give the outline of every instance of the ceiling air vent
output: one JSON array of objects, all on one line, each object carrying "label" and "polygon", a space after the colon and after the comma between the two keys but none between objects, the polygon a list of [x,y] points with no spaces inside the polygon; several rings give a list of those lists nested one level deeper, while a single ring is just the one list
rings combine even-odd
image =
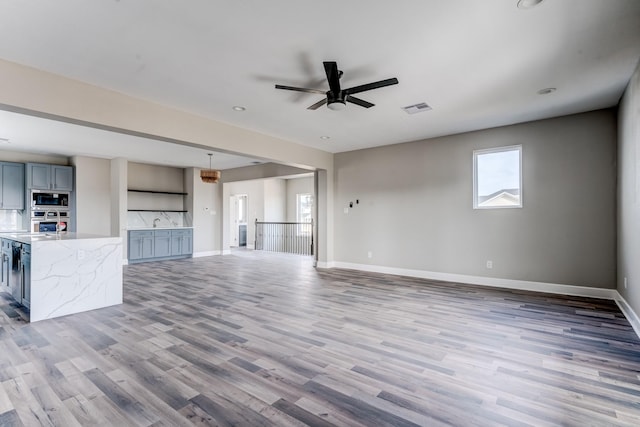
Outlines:
[{"label": "ceiling air vent", "polygon": [[420,103],[404,107],[403,108],[404,111],[409,114],[415,114],[421,112],[428,111],[432,109],[429,105],[423,102],[421,103]]}]

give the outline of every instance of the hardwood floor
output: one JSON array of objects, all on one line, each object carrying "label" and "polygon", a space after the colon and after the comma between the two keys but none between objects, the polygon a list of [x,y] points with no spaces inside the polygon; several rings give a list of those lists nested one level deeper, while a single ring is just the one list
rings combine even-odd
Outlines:
[{"label": "hardwood floor", "polygon": [[640,426],[640,341],[613,301],[511,291],[341,270],[315,271],[308,260],[294,256],[240,251],[232,255],[126,266],[124,305],[26,325],[6,295],[0,296],[0,426],[113,426],[190,426],[194,425],[247,426],[492,426],[496,425],[523,426],[571,425],[578,426]]}]

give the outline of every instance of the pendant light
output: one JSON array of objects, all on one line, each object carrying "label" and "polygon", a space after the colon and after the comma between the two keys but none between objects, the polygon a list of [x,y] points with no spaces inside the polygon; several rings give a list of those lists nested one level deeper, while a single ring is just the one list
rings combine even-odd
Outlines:
[{"label": "pendant light", "polygon": [[213,170],[211,165],[213,153],[209,153],[209,169],[204,169],[200,171],[200,175],[201,179],[204,183],[210,183],[214,184],[218,182],[221,176],[221,172],[218,170]]}]

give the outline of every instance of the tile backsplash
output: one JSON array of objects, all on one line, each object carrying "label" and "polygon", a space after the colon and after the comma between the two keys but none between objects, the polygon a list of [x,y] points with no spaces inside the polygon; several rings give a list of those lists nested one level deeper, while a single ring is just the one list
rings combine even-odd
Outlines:
[{"label": "tile backsplash", "polygon": [[153,212],[127,212],[127,228],[153,228],[155,221],[157,229],[158,228],[187,227],[191,225],[187,219],[185,213],[179,212],[151,211]]},{"label": "tile backsplash", "polygon": [[23,212],[19,210],[0,210],[0,232],[12,231],[16,231],[23,230]]}]

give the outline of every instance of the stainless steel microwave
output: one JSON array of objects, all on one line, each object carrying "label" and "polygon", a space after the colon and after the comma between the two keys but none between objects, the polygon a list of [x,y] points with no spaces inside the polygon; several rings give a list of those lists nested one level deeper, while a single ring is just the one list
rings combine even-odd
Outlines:
[{"label": "stainless steel microwave", "polygon": [[53,192],[47,191],[31,190],[31,205],[32,209],[69,209],[69,204],[70,192]]}]

